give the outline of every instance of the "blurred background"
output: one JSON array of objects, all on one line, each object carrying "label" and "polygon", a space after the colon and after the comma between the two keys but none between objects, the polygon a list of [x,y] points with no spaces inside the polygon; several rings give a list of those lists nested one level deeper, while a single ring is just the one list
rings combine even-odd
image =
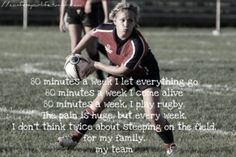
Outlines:
[{"label": "blurred background", "polygon": [[[140,26],[179,26],[202,27],[215,27],[216,23],[217,1],[220,2],[220,20],[221,26],[225,26],[229,27],[236,26],[236,0],[132,0],[132,2],[136,2],[141,8],[141,15]],[[60,0],[0,0],[0,25],[22,25],[23,21],[23,10],[24,2],[28,2],[28,25],[57,25],[59,21],[59,10]],[[110,9],[120,0],[109,0]]]}]

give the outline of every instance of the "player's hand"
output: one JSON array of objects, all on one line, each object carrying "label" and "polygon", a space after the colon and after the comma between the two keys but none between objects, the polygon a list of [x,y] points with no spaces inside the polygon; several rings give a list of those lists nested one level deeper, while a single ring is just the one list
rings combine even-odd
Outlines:
[{"label": "player's hand", "polygon": [[72,55],[74,54],[70,52],[69,53],[65,58],[66,61],[71,55]]},{"label": "player's hand", "polygon": [[94,66],[94,61],[92,59],[88,58],[87,60],[88,62],[88,66],[87,67],[83,69],[84,70],[80,72],[84,75],[80,77],[85,78],[97,70],[96,69]]},{"label": "player's hand", "polygon": [[[69,53],[65,58],[66,61],[70,56],[73,56],[77,54],[78,53],[76,53],[69,51]],[[78,54],[80,54],[79,52]]]},{"label": "player's hand", "polygon": [[65,22],[61,21],[60,20],[59,27],[60,32],[66,32],[66,29]]}]

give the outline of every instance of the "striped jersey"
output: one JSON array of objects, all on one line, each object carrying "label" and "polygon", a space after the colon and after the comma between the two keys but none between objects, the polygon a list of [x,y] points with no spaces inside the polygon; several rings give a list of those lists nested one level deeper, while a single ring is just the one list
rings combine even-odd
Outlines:
[{"label": "striped jersey", "polygon": [[97,37],[99,41],[100,44],[104,45],[107,55],[109,59],[113,65],[118,65],[120,66],[122,64],[126,66],[127,68],[132,69],[136,69],[136,68],[141,66],[142,64],[142,60],[147,54],[151,52],[147,43],[141,34],[138,30],[134,29],[131,35],[128,39],[124,40],[120,40],[117,35],[116,32],[115,26],[112,24],[104,24],[94,29],[93,36]]}]

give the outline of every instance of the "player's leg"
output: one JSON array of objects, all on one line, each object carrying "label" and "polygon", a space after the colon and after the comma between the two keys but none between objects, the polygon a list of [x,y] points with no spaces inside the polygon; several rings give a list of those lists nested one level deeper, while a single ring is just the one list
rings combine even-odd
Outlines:
[{"label": "player's leg", "polygon": [[[87,52],[90,58],[96,61],[99,61],[100,57],[99,59],[99,55],[96,48],[97,48],[97,41],[94,39],[93,41],[92,39],[88,45],[90,45],[86,47]],[[86,33],[87,33],[92,30],[92,28],[87,26],[85,26],[84,29]]]},{"label": "player's leg", "polygon": [[[86,50],[90,58],[95,61],[100,61],[100,57],[97,49],[97,41],[95,38],[93,41],[92,39],[86,48]],[[96,72],[98,80],[99,79],[100,80],[104,80],[104,76],[102,71],[101,70],[97,70]],[[85,26],[84,28],[86,33],[90,31],[92,28],[92,27]]]},{"label": "player's leg", "polygon": [[91,126],[95,124],[98,118],[97,118],[100,113],[105,109],[105,103],[113,101],[116,97],[117,96],[108,96],[107,92],[114,91],[121,91],[121,89],[126,90],[126,87],[116,84],[115,79],[114,77],[110,76],[105,81],[100,91],[100,92],[92,103],[86,108],[84,112],[83,117],[81,117],[78,127],[79,126],[82,128],[79,128],[73,132],[70,136],[59,137],[58,140],[58,141],[61,146],[71,149],[69,148],[74,148],[76,145],[87,131],[89,130],[89,126]]},{"label": "player's leg", "polygon": [[108,56],[106,52],[105,48],[102,44],[98,43],[97,46],[97,48],[96,49],[100,52],[98,53],[102,53],[107,59]]},{"label": "player's leg", "polygon": [[[99,14],[100,10],[103,9],[102,4],[101,2],[95,3],[97,2],[93,3],[92,4],[91,12],[87,14],[86,15],[82,22],[84,26],[85,31],[86,33],[90,31],[94,28],[98,26],[98,25],[102,23],[99,20],[102,18],[104,18],[104,15]],[[92,40],[94,41],[91,41],[86,49],[90,58],[95,61],[100,61],[100,57],[97,48],[97,44],[98,44],[97,40]],[[104,80],[104,75],[102,71],[100,70],[98,70],[96,71],[97,79],[102,80]],[[101,16],[103,17],[100,17]]]},{"label": "player's leg", "polygon": [[82,31],[82,25],[78,24],[69,24],[68,26],[69,36],[70,34],[71,46],[71,50],[73,50],[81,39]]},{"label": "player's leg", "polygon": [[160,100],[160,96],[152,96],[152,93],[157,92],[160,94],[160,89],[156,87],[151,87],[142,91],[143,98],[144,104],[145,115],[147,119],[152,125],[156,126],[156,133],[158,134],[165,144],[165,147],[168,155],[175,153],[176,149],[176,146],[174,142],[173,134],[172,129],[168,126],[170,126],[169,122],[161,115],[160,109],[157,104]]},{"label": "player's leg", "polygon": [[[107,92],[114,92],[121,91],[121,89],[126,90],[126,87],[119,84],[118,84],[113,76],[111,76],[107,78],[106,79],[97,96],[92,102],[89,106],[89,107],[86,108],[85,117],[89,117],[86,119],[82,121],[85,121],[84,124],[87,123],[87,125],[93,125],[96,121],[98,116],[105,108],[105,104],[110,102],[114,100],[117,96],[112,96]],[[83,133],[81,134],[85,134],[87,130],[80,130],[78,131]]]}]

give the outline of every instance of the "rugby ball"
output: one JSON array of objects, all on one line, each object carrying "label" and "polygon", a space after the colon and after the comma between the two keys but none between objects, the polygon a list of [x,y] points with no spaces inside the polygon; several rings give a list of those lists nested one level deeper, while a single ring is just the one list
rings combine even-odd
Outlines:
[{"label": "rugby ball", "polygon": [[89,64],[88,60],[83,57],[79,54],[73,54],[69,56],[68,56],[64,65],[64,68],[66,73],[69,78],[82,80],[83,79],[88,76],[85,75],[85,71],[88,70]]}]

